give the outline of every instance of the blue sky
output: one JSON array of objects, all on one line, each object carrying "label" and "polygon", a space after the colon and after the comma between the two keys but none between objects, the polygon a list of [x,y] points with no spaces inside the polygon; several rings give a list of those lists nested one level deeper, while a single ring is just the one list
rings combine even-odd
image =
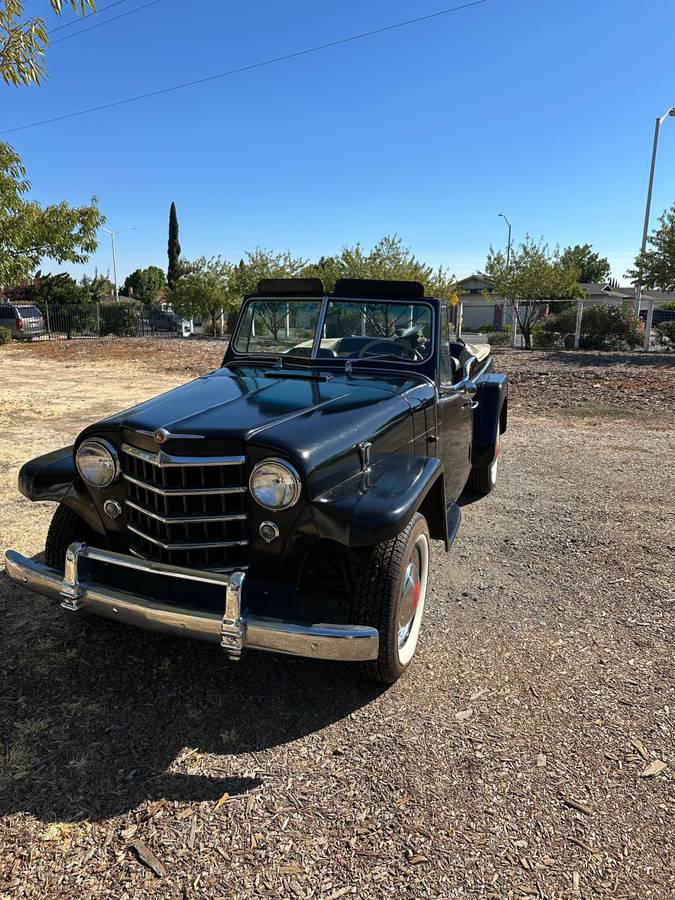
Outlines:
[{"label": "blue sky", "polygon": [[[506,244],[506,227],[496,214],[502,210],[512,219],[515,241],[528,232],[555,245],[589,241],[608,258],[620,280],[639,246],[654,119],[675,102],[675,4],[670,0],[488,0],[480,6],[208,84],[46,126],[3,135],[24,158],[36,199],[82,203],[95,193],[112,229],[136,228],[117,237],[119,278],[141,265],[165,265],[169,202],[177,202],[184,257],[218,254],[235,261],[256,244],[313,258],[359,240],[368,247],[384,233],[398,233],[419,256],[462,276],[482,267],[489,244]],[[229,3],[218,0],[162,0],[147,9],[51,47],[48,58],[50,78],[42,88],[1,87],[3,127],[8,128],[197,78],[442,9],[452,0],[343,0]],[[654,216],[675,201],[675,118],[662,128],[653,205]],[[87,268],[110,269],[109,241],[106,235]],[[96,15],[89,26],[142,5],[146,0],[126,0],[116,9]],[[87,26],[77,25],[54,34],[55,41]],[[48,0],[33,0],[30,10],[43,12]],[[48,17],[55,27],[74,17],[68,12],[62,20]]]}]

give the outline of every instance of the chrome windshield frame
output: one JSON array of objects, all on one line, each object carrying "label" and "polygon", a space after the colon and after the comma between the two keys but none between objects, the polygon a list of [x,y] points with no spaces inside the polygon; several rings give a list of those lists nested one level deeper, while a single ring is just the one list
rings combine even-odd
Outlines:
[{"label": "chrome windshield frame", "polygon": [[[383,304],[415,307],[426,306],[431,315],[431,332],[428,339],[430,347],[429,352],[423,360],[387,359],[387,363],[399,367],[423,367],[433,359],[436,345],[436,323],[437,311],[436,306],[430,298],[415,299],[408,302],[401,300],[393,301],[387,298],[371,298],[340,296],[325,294],[321,297],[315,296],[286,298],[275,296],[267,297],[260,295],[255,295],[245,298],[230,346],[238,364],[245,363],[247,359],[256,360],[269,360],[271,365],[278,359],[297,365],[314,364],[319,358],[319,352],[326,321],[329,304],[335,302],[357,304]],[[309,356],[296,356],[286,353],[259,350],[254,352],[237,350],[236,345],[243,321],[245,307],[260,300],[269,302],[275,300],[282,302],[320,302],[319,313],[315,334]],[[345,364],[343,359],[332,360],[321,358],[321,364],[328,368],[333,368],[335,363]],[[373,358],[365,357],[358,362],[383,362],[375,355]]]}]

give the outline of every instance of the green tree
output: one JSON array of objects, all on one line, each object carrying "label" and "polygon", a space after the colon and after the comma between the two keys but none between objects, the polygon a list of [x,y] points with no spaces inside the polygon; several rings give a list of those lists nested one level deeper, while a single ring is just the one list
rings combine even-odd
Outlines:
[{"label": "green tree", "polygon": [[578,282],[587,283],[604,283],[608,281],[610,274],[610,265],[608,260],[592,250],[592,245],[587,243],[583,245],[568,246],[561,254],[561,261],[565,264],[574,265],[579,271]]},{"label": "green tree", "polygon": [[665,211],[659,218],[659,225],[651,234],[648,239],[648,249],[636,257],[635,267],[626,274],[635,282],[640,280],[642,287],[670,291],[675,291],[675,203],[671,208]]},{"label": "green tree", "polygon": [[435,270],[429,265],[418,259],[411,250],[403,245],[401,238],[396,235],[386,235],[377,242],[369,252],[365,252],[360,244],[343,247],[341,253],[332,257],[323,257],[317,262],[304,267],[302,274],[308,277],[321,277],[327,289],[332,290],[338,278],[344,277],[389,280],[410,280],[422,282],[428,294],[444,298],[450,298],[456,287],[456,279],[441,266]]},{"label": "green tree", "polygon": [[[15,86],[35,84],[39,84],[46,78],[46,69],[44,64],[45,52],[49,43],[49,37],[45,21],[40,17],[32,17],[24,18],[24,0],[0,0],[0,76],[4,82]],[[48,0],[53,12],[60,15],[66,5],[84,16],[88,10],[95,11],[95,0],[64,0]]]},{"label": "green tree", "polygon": [[100,275],[96,268],[93,278],[84,273],[80,280],[80,285],[90,299],[95,302],[99,302],[109,299],[112,295],[114,291],[114,285],[109,277]]},{"label": "green tree", "polygon": [[170,208],[169,223],[168,246],[168,260],[167,279],[169,288],[173,289],[182,273],[179,270],[179,259],[181,251],[179,240],[179,227],[175,202],[172,202]]},{"label": "green tree", "polygon": [[91,206],[71,207],[65,202],[43,207],[36,201],[29,201],[24,198],[30,188],[20,157],[8,144],[0,142],[0,284],[20,284],[28,281],[42,258],[47,257],[57,262],[83,263],[98,248],[97,231],[105,220],[98,207],[96,197],[92,198]]},{"label": "green tree", "polygon": [[543,304],[547,301],[570,299],[580,295],[578,280],[579,270],[572,262],[563,260],[559,248],[549,251],[548,245],[535,241],[527,234],[524,242],[512,250],[509,265],[503,251],[490,248],[484,273],[494,286],[494,295],[502,297],[511,305],[527,349],[531,349],[532,328],[540,316]]},{"label": "green tree", "polygon": [[159,298],[162,292],[166,290],[167,280],[164,271],[156,266],[150,266],[144,269],[137,269],[126,278],[121,292],[129,297],[130,288],[134,298],[148,306],[153,305]]},{"label": "green tree", "polygon": [[226,315],[231,309],[232,300],[229,290],[229,284],[233,269],[231,264],[224,261],[218,256],[210,259],[203,257],[189,263],[188,271],[178,281],[169,294],[169,300],[175,312],[186,318],[201,317],[208,320],[213,337],[217,332],[217,321],[222,311]]},{"label": "green tree", "polygon": [[41,305],[47,303],[51,305],[64,304],[73,304],[77,305],[88,302],[91,298],[90,292],[86,286],[79,285],[73,277],[67,273],[63,272],[55,274],[37,275],[34,284],[28,292],[31,302]]},{"label": "green tree", "polygon": [[259,280],[266,278],[298,277],[305,274],[306,261],[300,258],[293,257],[289,250],[276,253],[258,246],[255,250],[246,252],[246,259],[242,259],[238,265],[234,266],[230,275],[229,283],[228,296],[231,303],[240,303],[244,295],[255,292]]}]

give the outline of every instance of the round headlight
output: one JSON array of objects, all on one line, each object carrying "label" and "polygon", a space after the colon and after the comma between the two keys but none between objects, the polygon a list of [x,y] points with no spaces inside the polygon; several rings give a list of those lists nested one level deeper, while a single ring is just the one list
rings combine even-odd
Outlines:
[{"label": "round headlight", "polygon": [[78,449],[76,455],[76,464],[81,477],[88,483],[99,488],[103,488],[112,484],[117,478],[119,474],[119,461],[114,447],[105,440],[85,440]]},{"label": "round headlight", "polygon": [[292,506],[298,501],[301,490],[301,482],[298,474],[290,464],[277,459],[269,459],[257,464],[252,471],[249,482],[250,491],[257,502],[262,506],[268,509],[281,510]]}]

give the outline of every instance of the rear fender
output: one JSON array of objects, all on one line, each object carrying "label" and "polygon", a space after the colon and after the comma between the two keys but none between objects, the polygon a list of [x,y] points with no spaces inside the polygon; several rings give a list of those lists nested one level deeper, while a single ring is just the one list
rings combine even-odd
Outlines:
[{"label": "rear fender", "polygon": [[475,399],[479,402],[474,415],[472,445],[472,466],[479,468],[485,468],[493,462],[496,442],[498,435],[506,430],[507,424],[508,384],[507,376],[501,373],[492,373],[477,382],[477,393]]},{"label": "rear fender", "polygon": [[398,454],[383,457],[369,469],[350,478],[311,501],[311,508],[319,535],[349,547],[369,546],[391,539],[400,533],[418,509],[424,514],[429,524],[431,537],[449,542],[442,465],[439,459]]}]

